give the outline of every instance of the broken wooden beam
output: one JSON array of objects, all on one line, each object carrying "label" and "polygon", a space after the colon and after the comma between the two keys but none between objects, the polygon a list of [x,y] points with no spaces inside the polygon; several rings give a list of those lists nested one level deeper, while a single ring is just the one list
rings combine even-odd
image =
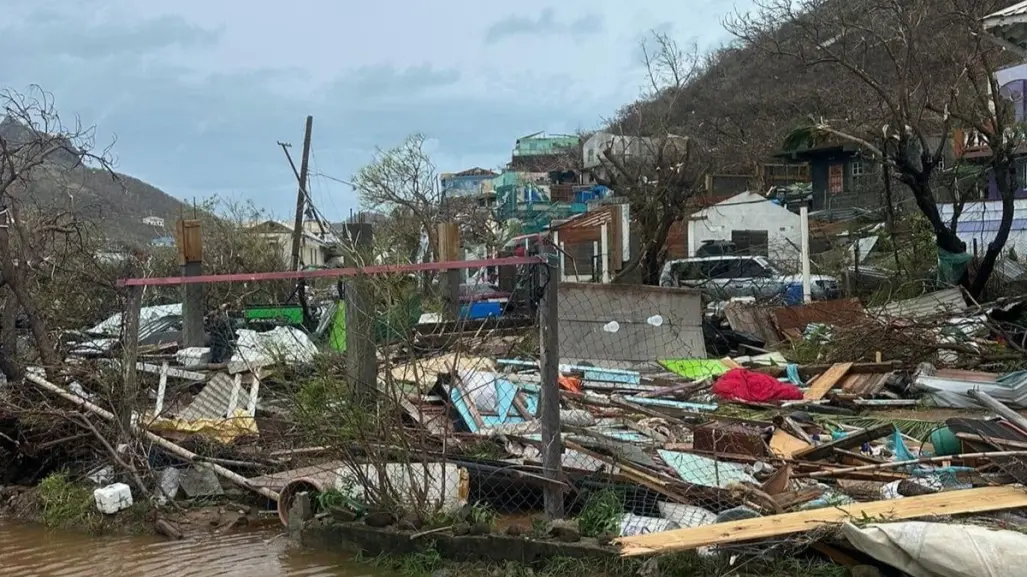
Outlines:
[{"label": "broken wooden beam", "polygon": [[668,553],[775,537],[811,531],[818,528],[842,523],[851,519],[870,518],[886,518],[890,520],[910,519],[927,516],[975,513],[1027,507],[1027,491],[1018,486],[1003,486],[954,491],[900,499],[859,503],[722,523],[615,539],[614,543],[620,547],[622,556],[633,556]]}]

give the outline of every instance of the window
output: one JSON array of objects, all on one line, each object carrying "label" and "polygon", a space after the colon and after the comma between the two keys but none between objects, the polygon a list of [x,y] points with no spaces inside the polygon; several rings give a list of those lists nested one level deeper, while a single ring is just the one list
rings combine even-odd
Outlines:
[{"label": "window", "polygon": [[764,278],[770,276],[769,271],[758,262],[756,260],[746,259],[741,261],[740,262],[740,267],[739,278]]},{"label": "window", "polygon": [[587,157],[587,161],[588,161],[590,165],[594,160],[595,156],[595,149],[591,147],[588,151]]},{"label": "window", "polygon": [[854,178],[857,178],[866,175],[866,167],[862,161],[853,161],[851,164],[851,173]]},{"label": "window", "polygon": [[735,278],[737,271],[737,267],[738,261],[734,259],[726,259],[728,260],[709,261],[710,268],[708,278],[715,279],[726,279]]},{"label": "window", "polygon": [[1027,188],[1027,161],[1023,160],[1016,161],[1016,181],[1015,186],[1019,189]]}]

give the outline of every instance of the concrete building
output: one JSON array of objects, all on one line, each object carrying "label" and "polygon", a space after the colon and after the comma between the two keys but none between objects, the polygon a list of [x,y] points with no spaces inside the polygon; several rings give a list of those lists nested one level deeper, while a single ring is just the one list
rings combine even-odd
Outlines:
[{"label": "concrete building", "polygon": [[[326,265],[330,257],[329,250],[331,243],[326,240],[322,240],[318,235],[313,233],[314,228],[319,228],[315,221],[308,221],[303,224],[305,230],[301,237],[300,254],[300,263],[306,267],[318,267]],[[278,250],[287,263],[291,257],[292,248],[293,226],[289,223],[272,220],[268,220],[248,226],[248,231],[268,239],[271,247]]]},{"label": "concrete building", "polygon": [[493,194],[492,180],[500,174],[489,170],[476,167],[456,173],[440,173],[440,185],[447,197],[460,197]]},{"label": "concrete building", "polygon": [[733,241],[740,252],[764,256],[784,268],[792,268],[798,263],[801,243],[800,216],[756,193],[745,192],[724,200],[694,213],[688,219],[688,254],[692,257],[705,241]]}]

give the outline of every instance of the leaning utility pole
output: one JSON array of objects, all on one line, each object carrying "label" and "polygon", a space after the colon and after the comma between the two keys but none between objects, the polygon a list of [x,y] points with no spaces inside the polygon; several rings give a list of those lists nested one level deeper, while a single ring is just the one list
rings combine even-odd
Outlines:
[{"label": "leaning utility pole", "polygon": [[313,117],[307,115],[300,168],[297,198],[291,254],[291,271],[299,270],[300,260],[301,241],[304,227],[304,212],[306,200],[308,196],[307,189],[309,158]]}]

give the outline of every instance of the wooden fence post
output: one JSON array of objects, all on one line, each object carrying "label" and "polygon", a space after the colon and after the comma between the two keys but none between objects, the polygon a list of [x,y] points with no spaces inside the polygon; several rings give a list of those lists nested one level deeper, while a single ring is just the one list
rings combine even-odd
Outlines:
[{"label": "wooden fence post", "polygon": [[559,483],[562,479],[562,445],[560,417],[559,364],[560,360],[558,326],[558,292],[559,280],[558,257],[554,248],[546,242],[541,248],[540,252],[543,262],[538,265],[539,292],[541,296],[538,308],[538,317],[540,329],[540,358],[541,396],[539,406],[539,418],[541,425],[543,472],[546,478],[558,482],[547,485],[544,491],[544,504],[546,515],[553,519],[562,518],[564,513],[563,488]]},{"label": "wooden fence post", "polygon": [[[345,284],[346,328],[346,370],[349,383],[358,392],[357,396],[360,403],[373,404],[377,392],[377,361],[375,321],[375,305],[374,292],[367,277],[361,273],[347,279]],[[359,267],[367,265],[361,257],[367,255],[373,244],[373,230],[371,225],[366,223],[346,224],[347,238],[347,249],[343,259],[347,267]]]},{"label": "wooden fence post", "polygon": [[[182,288],[183,300],[183,323],[182,346],[187,347],[202,347],[205,341],[204,328],[204,284],[184,284]],[[202,276],[202,229],[200,220],[179,220],[176,225],[176,232],[179,256],[179,261],[182,271],[182,276]]]},{"label": "wooden fence post", "polygon": [[[461,281],[461,269],[453,269],[441,272],[440,283],[444,304],[444,316],[446,320],[455,320],[459,318],[460,302],[459,293]],[[437,228],[439,241],[438,258],[439,262],[445,262],[461,260],[460,250],[461,246],[459,226],[455,223],[438,223]]]},{"label": "wooden fence post", "polygon": [[143,287],[135,286],[127,288],[127,296],[125,309],[122,318],[122,346],[123,350],[122,367],[122,384],[119,420],[122,426],[122,433],[127,436],[132,429],[132,414],[135,409],[139,391],[139,386],[137,370],[137,362],[140,326],[140,317]]}]

